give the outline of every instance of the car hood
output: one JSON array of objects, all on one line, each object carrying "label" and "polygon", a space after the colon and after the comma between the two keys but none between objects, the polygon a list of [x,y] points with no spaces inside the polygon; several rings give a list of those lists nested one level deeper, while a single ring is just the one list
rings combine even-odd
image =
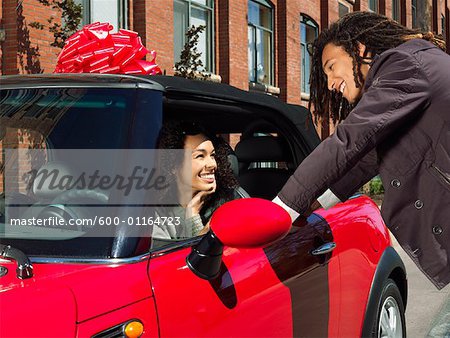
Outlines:
[{"label": "car hood", "polygon": [[77,311],[76,302],[73,294],[68,286],[59,282],[56,277],[52,278],[33,278],[26,280],[21,280],[16,277],[16,264],[11,262],[0,261],[0,266],[9,270],[7,274],[0,278],[0,294],[1,322],[5,324],[0,326],[0,336],[5,337],[23,336],[24,333],[32,333],[37,337],[51,337],[74,336],[76,331],[76,321]]},{"label": "car hood", "polygon": [[147,273],[147,260],[132,264],[94,264],[34,263],[33,277],[22,280],[17,278],[15,262],[0,260],[0,266],[9,270],[6,274],[0,278],[0,293],[1,321],[9,325],[0,325],[0,336],[15,336],[26,327],[26,332],[33,332],[33,336],[39,336],[41,331],[42,336],[49,337],[74,336],[76,331],[76,324],[152,296],[152,292]]}]

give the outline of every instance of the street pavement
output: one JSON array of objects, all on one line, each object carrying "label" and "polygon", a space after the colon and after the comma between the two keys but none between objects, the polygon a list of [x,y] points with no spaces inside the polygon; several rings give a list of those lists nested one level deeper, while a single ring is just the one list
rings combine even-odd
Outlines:
[{"label": "street pavement", "polygon": [[391,234],[394,246],[405,264],[408,280],[408,296],[406,314],[406,329],[408,338],[450,338],[450,284],[441,290],[437,290],[433,284],[426,278],[400,246]]}]

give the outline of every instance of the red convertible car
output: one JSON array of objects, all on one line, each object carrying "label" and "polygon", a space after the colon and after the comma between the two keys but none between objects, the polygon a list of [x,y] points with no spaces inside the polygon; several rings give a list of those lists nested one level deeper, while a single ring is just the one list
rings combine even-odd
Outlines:
[{"label": "red convertible car", "polygon": [[[286,212],[271,201],[297,166],[319,143],[309,112],[303,107],[286,104],[266,94],[245,92],[227,85],[162,76],[139,76],[86,74],[40,75],[2,77],[0,111],[1,186],[0,212],[0,337],[376,337],[405,337],[405,310],[407,295],[407,283],[404,265],[394,249],[376,204],[366,196],[359,195],[328,210],[319,209],[306,218],[300,218],[292,224]],[[137,199],[120,199],[114,194],[106,195],[88,187],[74,191],[62,191],[37,184],[31,170],[58,170],[98,161],[108,170],[144,160],[146,152],[156,148],[157,138],[163,122],[168,120],[197,122],[231,144],[229,158],[233,163],[242,198],[222,205],[212,216],[210,231],[204,235],[182,239],[160,240],[152,237],[139,214],[144,208]],[[95,233],[96,227],[76,221],[94,219],[107,233]],[[114,210],[114,215],[98,217],[106,210]]]}]

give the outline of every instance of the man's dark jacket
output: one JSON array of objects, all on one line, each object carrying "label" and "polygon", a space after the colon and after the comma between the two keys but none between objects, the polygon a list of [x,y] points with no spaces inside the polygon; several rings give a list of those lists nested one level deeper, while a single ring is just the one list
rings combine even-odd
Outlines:
[{"label": "man's dark jacket", "polygon": [[385,195],[382,207],[382,214],[386,224],[412,259],[434,284],[437,288],[441,288],[450,282],[450,56],[429,42],[421,39],[414,39],[375,57],[366,80],[362,97],[357,105],[345,120],[336,129],[335,133],[319,145],[311,155],[303,161],[279,194],[280,199],[290,207],[301,213],[307,210],[313,200],[329,188],[343,201],[378,172],[385,188]]}]

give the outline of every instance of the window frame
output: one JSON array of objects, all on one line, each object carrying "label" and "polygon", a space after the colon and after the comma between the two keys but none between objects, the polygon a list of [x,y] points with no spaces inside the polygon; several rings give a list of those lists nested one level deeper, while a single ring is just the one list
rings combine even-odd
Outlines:
[{"label": "window frame", "polygon": [[417,25],[417,2],[416,0],[412,0],[411,3],[411,24],[412,28],[418,28]]},{"label": "window frame", "polygon": [[401,18],[401,1],[399,0],[392,0],[392,17],[394,21],[400,22]]},{"label": "window frame", "polygon": [[[215,11],[215,0],[206,0],[206,5],[201,4],[193,0],[174,0],[173,3],[177,2],[187,5],[187,23],[183,36],[183,42],[181,47],[181,51],[185,43],[185,35],[184,35],[191,26],[192,7],[197,8],[204,10],[210,11],[209,21],[204,32],[207,34],[206,39],[206,47],[209,47],[209,61],[207,55],[206,60],[211,64],[208,70],[207,65],[203,65],[206,72],[209,73],[215,73]],[[175,54],[175,47],[174,49],[174,63],[178,62],[177,57]]]},{"label": "window frame", "polygon": [[344,14],[344,15],[349,13],[351,12],[351,8],[345,3],[341,1],[338,1],[338,15],[340,19],[343,15],[341,17],[340,13],[340,9],[343,7],[345,7],[347,9],[347,13]]},{"label": "window frame", "polygon": [[[129,28],[128,17],[127,15],[128,11],[128,1],[124,0],[117,0],[118,20],[118,24],[117,28],[114,22],[113,27],[118,31],[120,28],[127,29]],[[91,8],[92,2],[96,0],[75,0],[75,3],[82,5],[82,16],[81,25],[83,26],[94,22],[93,21],[91,14],[92,13]]]},{"label": "window frame", "polygon": [[[310,80],[305,78],[305,73],[304,71],[306,66],[304,61],[305,59],[305,51],[311,59],[308,49],[308,42],[302,40],[302,29],[303,25],[305,25],[314,28],[316,32],[315,37],[317,39],[319,32],[319,24],[309,16],[305,14],[300,14],[300,45],[301,51],[300,49],[301,55],[300,59],[301,65],[301,76],[300,80],[301,96],[305,97],[310,95],[310,90],[308,91],[305,90],[307,85],[303,86]],[[309,73],[310,75],[310,70]]]},{"label": "window frame", "polygon": [[[247,18],[247,32],[249,27],[254,28],[255,33],[254,37],[255,45],[254,43],[255,51],[255,63],[256,69],[254,69],[255,73],[255,81],[251,80],[249,76],[248,80],[250,84],[251,83],[266,85],[274,85],[274,78],[275,74],[274,67],[274,59],[275,55],[274,50],[274,27],[275,23],[274,16],[274,6],[267,1],[263,0],[248,0],[247,10],[250,3],[252,2],[260,6],[263,6],[269,9],[271,15],[270,19],[271,29],[251,23]],[[269,55],[270,59],[269,65],[270,69],[268,74],[269,78],[268,83],[262,82],[258,82],[257,75],[257,61],[258,55],[256,45],[256,38],[258,30],[270,33],[270,51]]]},{"label": "window frame", "polygon": [[445,15],[441,13],[441,33],[445,41],[446,37],[446,24]]},{"label": "window frame", "polygon": [[[368,11],[375,13],[379,13],[379,8],[380,8],[379,4],[379,0],[369,0],[368,3]],[[371,6],[372,4],[375,5],[375,9],[372,9]]]}]

